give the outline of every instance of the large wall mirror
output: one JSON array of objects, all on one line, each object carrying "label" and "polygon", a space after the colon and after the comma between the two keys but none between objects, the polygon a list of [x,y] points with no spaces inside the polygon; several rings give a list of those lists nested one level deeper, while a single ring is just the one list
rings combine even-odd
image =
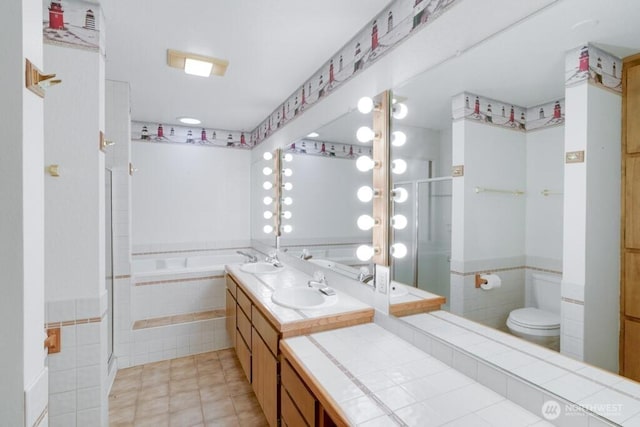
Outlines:
[{"label": "large wall mirror", "polygon": [[362,155],[371,155],[371,145],[359,143],[356,138],[358,128],[371,125],[371,118],[354,111],[340,117],[305,136],[282,147],[283,155],[292,157],[287,167],[291,169],[291,176],[286,177],[293,187],[285,196],[290,198],[287,210],[292,214],[288,222],[291,226],[291,231],[281,235],[280,247],[293,255],[344,274],[348,277],[357,278],[361,271],[369,272],[371,267],[367,262],[359,261],[356,256],[357,246],[371,243],[371,233],[358,228],[357,219],[360,215],[370,213],[371,207],[357,200],[357,192],[360,187],[371,184],[371,172],[360,172],[356,166],[356,159]]}]

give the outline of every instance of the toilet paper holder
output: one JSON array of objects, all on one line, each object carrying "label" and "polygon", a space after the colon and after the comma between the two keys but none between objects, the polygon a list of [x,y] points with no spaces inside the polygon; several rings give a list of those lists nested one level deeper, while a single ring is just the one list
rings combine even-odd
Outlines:
[{"label": "toilet paper holder", "polygon": [[482,284],[487,284],[488,282],[487,280],[481,277],[481,274],[476,273],[475,276],[475,288],[480,288]]}]

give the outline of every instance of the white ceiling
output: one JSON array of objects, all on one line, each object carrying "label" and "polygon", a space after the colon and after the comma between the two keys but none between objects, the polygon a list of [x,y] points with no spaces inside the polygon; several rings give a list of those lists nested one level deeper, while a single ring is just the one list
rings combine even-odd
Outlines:
[{"label": "white ceiling", "polygon": [[[554,5],[484,42],[464,53],[414,78],[394,90],[394,94],[406,97],[410,113],[402,124],[435,129],[441,129],[451,126],[451,96],[465,91],[526,107],[534,106],[564,97],[564,86],[565,52],[587,42],[591,42],[620,57],[624,57],[640,51],[640,2],[636,0],[603,1],[599,0],[561,0]],[[583,25],[573,30],[572,25],[589,19],[598,20],[597,25]]]},{"label": "white ceiling", "polygon": [[[406,98],[405,102],[409,108],[409,115],[402,121],[402,125],[434,129],[450,128],[451,122],[451,97],[465,91],[526,107],[533,106],[563,98],[565,87],[565,56],[566,52],[586,42],[591,42],[621,58],[640,52],[640,0],[619,0],[608,2],[597,0],[560,0],[555,4],[468,50],[424,72],[393,89],[395,96]],[[320,139],[330,142],[358,144],[354,134],[359,126],[371,125],[371,118],[360,114],[356,111],[342,116],[319,129]],[[597,25],[583,25],[571,30],[572,25],[586,20],[597,20]]]},{"label": "white ceiling", "polygon": [[[179,116],[197,117],[208,127],[236,130],[252,130],[379,12],[388,4],[389,0],[332,0],[312,1],[290,0],[191,0],[187,2],[112,0],[103,2],[106,22],[106,78],[129,82],[131,86],[131,107],[133,120],[176,123]],[[166,65],[166,52],[168,48],[226,59],[230,62],[226,75],[207,79],[189,75]]]}]

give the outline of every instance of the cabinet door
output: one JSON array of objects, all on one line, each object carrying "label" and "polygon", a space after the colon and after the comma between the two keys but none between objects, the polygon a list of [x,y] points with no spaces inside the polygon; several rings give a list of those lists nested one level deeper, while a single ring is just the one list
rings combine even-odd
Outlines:
[{"label": "cabinet door", "polygon": [[236,313],[237,309],[236,304],[237,304],[235,299],[228,289],[226,292],[226,330],[233,347],[235,347],[235,343],[236,333],[235,335],[236,327]]},{"label": "cabinet door", "polygon": [[624,337],[625,341],[624,346],[624,376],[633,379],[637,381],[640,380],[640,322],[625,320],[624,325]]},{"label": "cabinet door", "polygon": [[251,349],[249,348],[240,334],[240,332],[236,330],[236,346],[235,344],[236,353],[242,368],[249,382],[253,381],[252,380],[252,374],[251,370],[252,366],[251,360],[252,358]]},{"label": "cabinet door", "polygon": [[273,427],[277,427],[278,417],[278,363],[277,359],[270,351],[268,347],[257,332],[255,328],[252,328],[252,365],[253,377],[252,386],[257,399],[261,406],[269,425]]}]

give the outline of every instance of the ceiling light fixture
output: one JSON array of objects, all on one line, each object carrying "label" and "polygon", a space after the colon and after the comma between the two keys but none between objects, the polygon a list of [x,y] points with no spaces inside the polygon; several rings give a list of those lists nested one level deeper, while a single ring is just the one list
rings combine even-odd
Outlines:
[{"label": "ceiling light fixture", "polygon": [[307,137],[311,138],[315,138],[319,137],[319,133],[315,132],[312,132],[308,134]]},{"label": "ceiling light fixture", "polygon": [[212,75],[223,76],[226,72],[229,62],[226,60],[189,53],[168,49],[167,52],[167,64],[172,67],[182,69],[189,74],[205,77]]},{"label": "ceiling light fixture", "polygon": [[193,125],[199,124],[202,122],[198,119],[189,117],[179,117],[177,118],[181,123]]}]

